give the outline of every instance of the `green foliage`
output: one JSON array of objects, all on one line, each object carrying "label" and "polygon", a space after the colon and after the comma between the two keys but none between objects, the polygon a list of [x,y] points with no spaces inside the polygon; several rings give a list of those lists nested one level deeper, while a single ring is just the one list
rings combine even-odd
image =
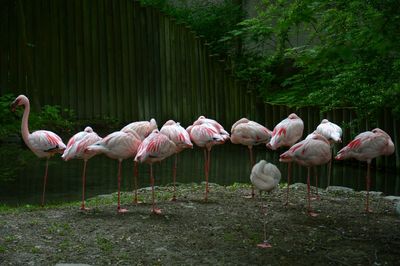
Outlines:
[{"label": "green foliage", "polygon": [[398,104],[400,93],[400,6],[395,0],[377,1],[368,1],[360,0],[352,1],[340,0],[335,2],[310,0],[285,1],[281,0],[264,0],[259,8],[257,17],[245,20],[239,23],[240,28],[230,32],[220,42],[228,43],[239,36],[253,45],[247,45],[242,58],[236,59],[235,69],[238,77],[253,84],[266,101],[296,106],[314,105],[326,110],[336,107],[356,107],[360,116],[369,117],[383,107],[390,107],[400,117],[400,108]]},{"label": "green foliage", "polygon": [[241,7],[232,0],[214,1],[194,1],[180,0],[176,1],[164,0],[141,0],[142,4],[157,7],[165,13],[177,19],[178,22],[188,24],[197,34],[205,37],[214,53],[225,54],[229,48],[226,43],[218,41],[222,38],[229,32],[234,31],[237,27],[237,23],[241,21],[244,15]]}]

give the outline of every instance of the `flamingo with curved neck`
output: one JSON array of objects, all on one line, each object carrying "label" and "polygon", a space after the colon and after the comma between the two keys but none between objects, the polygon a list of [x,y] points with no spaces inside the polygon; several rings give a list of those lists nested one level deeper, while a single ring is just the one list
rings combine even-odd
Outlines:
[{"label": "flamingo with curved neck", "polygon": [[47,179],[48,169],[48,159],[58,152],[62,154],[66,147],[66,146],[58,135],[50,131],[44,130],[40,130],[29,133],[28,120],[29,120],[30,106],[29,99],[23,95],[19,95],[13,102],[10,107],[14,112],[17,106],[24,106],[24,111],[22,119],[21,127],[21,131],[22,137],[25,143],[34,154],[40,158],[46,158],[46,165],[44,177],[44,181],[42,198],[41,205],[44,206],[45,198],[45,192]]}]

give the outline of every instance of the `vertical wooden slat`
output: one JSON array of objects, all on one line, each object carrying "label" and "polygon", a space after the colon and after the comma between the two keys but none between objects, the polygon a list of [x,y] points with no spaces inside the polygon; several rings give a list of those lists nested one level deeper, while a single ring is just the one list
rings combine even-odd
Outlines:
[{"label": "vertical wooden slat", "polygon": [[105,0],[105,13],[106,35],[107,51],[106,49],[107,59],[107,63],[108,85],[108,95],[107,101],[108,109],[108,117],[118,117],[116,108],[115,104],[116,100],[115,63],[115,50],[114,35],[113,8],[113,4],[111,0]]},{"label": "vertical wooden slat", "polygon": [[[151,55],[154,59],[152,68],[153,72],[153,91],[155,95],[160,95],[161,85],[160,86],[161,77],[160,70],[160,66],[163,62],[160,59],[160,27],[159,14],[156,9],[151,9],[152,21],[153,21],[152,25],[153,39],[153,51]],[[153,112],[150,117],[158,117],[161,112],[161,103],[162,101],[160,97],[152,97],[154,106],[153,107]],[[165,120],[163,118],[163,123]]]},{"label": "vertical wooden slat", "polygon": [[134,35],[135,47],[135,54],[136,58],[135,63],[135,69],[137,70],[135,73],[135,85],[137,89],[138,94],[137,100],[138,112],[137,117],[138,115],[138,121],[144,119],[145,115],[145,111],[144,86],[144,74],[145,76],[144,63],[145,57],[144,53],[145,45],[143,41],[145,36],[143,32],[143,26],[144,24],[141,9],[138,2],[134,1],[134,31],[136,34]]},{"label": "vertical wooden slat", "polygon": [[165,99],[164,103],[166,112],[165,114],[168,118],[168,116],[172,117],[173,112],[172,110],[173,106],[171,106],[170,101],[171,94],[172,88],[172,63],[173,59],[171,57],[171,39],[170,30],[171,26],[170,25],[171,23],[170,18],[166,17],[164,21],[164,29],[163,31],[165,35],[165,39],[164,43],[165,49],[164,48],[165,59],[165,63],[162,65],[165,65]]},{"label": "vertical wooden slat", "polygon": [[121,45],[122,67],[121,71],[122,73],[122,80],[121,84],[122,88],[122,96],[120,100],[120,104],[124,111],[123,120],[126,123],[131,121],[131,108],[132,108],[130,103],[132,102],[130,95],[130,90],[131,88],[129,76],[130,71],[129,60],[129,53],[128,42],[129,42],[128,38],[130,34],[127,30],[127,12],[126,14],[127,6],[127,1],[119,1],[119,6],[120,22],[119,26],[121,31]]},{"label": "vertical wooden slat", "polygon": [[152,34],[148,32],[148,8],[144,7],[140,9],[141,24],[140,22],[141,30],[141,38],[140,42],[141,42],[143,48],[141,52],[142,52],[141,62],[143,65],[144,74],[143,72],[143,80],[142,89],[144,94],[142,95],[144,96],[142,100],[144,104],[144,119],[149,119],[150,115],[150,98],[151,96],[149,82],[150,77],[149,77],[151,69],[150,70],[151,61],[150,63],[151,58],[149,58],[149,45],[148,34]]},{"label": "vertical wooden slat", "polygon": [[3,38],[0,38],[0,50],[2,54],[0,57],[0,96],[7,92],[11,92],[8,81],[8,76],[9,70],[8,66],[9,50],[9,44],[8,46],[9,38],[9,17],[10,11],[9,2],[3,8],[0,18],[0,36],[3,36]]},{"label": "vertical wooden slat", "polygon": [[129,76],[129,100],[130,98],[129,104],[130,106],[128,114],[131,114],[127,122],[129,122],[137,120],[137,93],[136,93],[138,89],[135,85],[135,77],[136,67],[134,61],[136,60],[135,51],[135,43],[134,38],[136,37],[136,33],[134,30],[135,17],[134,16],[134,3],[130,1],[127,1],[127,7],[126,11],[127,19],[127,24],[128,46],[128,54]]},{"label": "vertical wooden slat", "polygon": [[122,71],[122,40],[121,38],[120,7],[119,7],[122,1],[112,1],[112,7],[113,21],[112,19],[114,36],[113,40],[114,44],[114,48],[113,55],[114,53],[115,84],[114,91],[111,92],[116,96],[113,100],[114,107],[116,111],[116,117],[117,117],[124,121],[125,115],[125,109],[129,106],[124,106],[123,95],[123,89],[122,78],[123,80]]},{"label": "vertical wooden slat", "polygon": [[83,10],[82,6],[83,2],[76,0],[75,3],[75,32],[76,36],[75,40],[76,52],[76,59],[77,81],[77,87],[75,88],[76,92],[77,101],[76,102],[78,118],[83,118],[85,110],[85,90],[84,63],[84,58],[83,35],[83,18],[82,10]]},{"label": "vertical wooden slat", "polygon": [[94,96],[92,92],[93,88],[94,70],[94,66],[91,59],[93,50],[92,46],[91,33],[93,31],[91,28],[91,23],[93,14],[93,10],[90,6],[89,0],[82,0],[82,16],[83,38],[82,37],[83,45],[83,63],[84,75],[83,79],[84,93],[84,103],[82,109],[84,110],[84,114],[82,114],[82,117],[87,118],[93,117],[93,111],[95,103],[94,100]]},{"label": "vertical wooden slat", "polygon": [[60,49],[59,53],[60,75],[60,82],[59,80],[60,88],[59,86],[60,94],[60,105],[62,110],[68,108],[68,76],[67,72],[69,71],[67,63],[68,58],[68,54],[67,39],[68,38],[66,29],[67,27],[67,13],[66,15],[67,7],[66,9],[67,2],[64,0],[58,5],[57,11],[59,18],[59,37]]},{"label": "vertical wooden slat", "polygon": [[[99,37],[99,31],[100,33],[99,24],[99,12],[101,4],[101,1],[94,5],[92,0],[89,3],[93,6],[90,9],[91,16],[90,17],[90,44],[91,65],[92,77],[88,77],[93,81],[90,84],[90,96],[92,100],[92,107],[91,109],[92,113],[90,118],[101,117],[101,101],[102,93],[100,75],[101,77],[101,59],[99,59],[105,55],[100,53],[100,46],[103,41]],[[103,16],[100,17],[103,19]]]},{"label": "vertical wooden slat", "polygon": [[51,54],[50,73],[52,82],[51,83],[51,91],[52,99],[47,103],[51,104],[55,104],[59,105],[61,101],[61,87],[60,83],[61,79],[60,68],[60,50],[59,27],[59,16],[58,11],[59,7],[59,3],[54,1],[50,1],[50,24],[51,26],[50,31],[51,37],[50,35],[51,41]]}]

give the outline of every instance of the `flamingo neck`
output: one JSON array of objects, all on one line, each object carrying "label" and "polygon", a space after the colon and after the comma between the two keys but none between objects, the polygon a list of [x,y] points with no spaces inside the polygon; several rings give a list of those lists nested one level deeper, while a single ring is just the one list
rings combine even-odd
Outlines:
[{"label": "flamingo neck", "polygon": [[30,106],[29,102],[24,104],[24,111],[22,119],[21,127],[21,131],[22,137],[25,143],[30,148],[29,137],[30,132],[29,134],[28,122],[30,110]]}]

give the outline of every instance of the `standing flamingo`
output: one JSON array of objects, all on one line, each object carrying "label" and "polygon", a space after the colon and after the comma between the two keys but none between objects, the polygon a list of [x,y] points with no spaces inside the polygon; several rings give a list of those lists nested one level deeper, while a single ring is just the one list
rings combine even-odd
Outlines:
[{"label": "standing flamingo", "polygon": [[[253,185],[259,190],[261,195],[261,191],[270,192],[275,189],[278,185],[281,178],[281,174],[279,170],[274,164],[268,163],[264,160],[262,160],[253,166],[250,177],[250,179]],[[263,224],[264,232],[264,241],[256,246],[258,247],[263,248],[269,248],[273,246],[267,241],[266,235],[266,222],[264,216],[264,226]],[[261,209],[265,217],[266,215],[266,207],[268,206],[262,204],[261,199],[262,199],[260,196]]]},{"label": "standing flamingo", "polygon": [[142,141],[149,135],[151,134],[154,129],[157,129],[157,124],[155,119],[153,118],[149,121],[141,121],[133,122],[127,125],[120,130],[124,132],[127,130],[132,130],[136,132],[138,134]]},{"label": "standing flamingo", "polygon": [[150,178],[152,189],[152,213],[157,214],[162,214],[161,209],[155,207],[154,179],[152,165],[154,162],[158,162],[170,156],[176,152],[177,148],[174,142],[169,139],[165,134],[161,134],[156,128],[148,137],[144,139],[139,148],[136,156],[134,161],[141,162],[147,162],[150,166]]},{"label": "standing flamingo", "polygon": [[141,140],[137,133],[131,130],[127,130],[124,132],[120,131],[114,132],[108,135],[101,140],[89,146],[85,149],[85,153],[92,154],[94,155],[103,153],[110,158],[118,160],[118,202],[117,209],[118,213],[122,213],[127,212],[127,209],[122,209],[120,205],[120,194],[121,172],[121,164],[123,160],[132,157],[134,157],[137,153]]},{"label": "standing flamingo", "polygon": [[84,161],[82,177],[82,199],[81,210],[89,210],[85,206],[85,191],[86,169],[87,162],[94,154],[85,153],[85,149],[89,146],[97,142],[102,139],[93,131],[92,127],[86,127],[85,130],[77,133],[68,141],[67,146],[62,156],[65,161],[76,158],[81,159]]},{"label": "standing flamingo", "polygon": [[215,127],[218,133],[220,134],[224,141],[228,140],[230,138],[229,134],[223,127],[223,126],[216,121],[212,119],[207,118],[203,116],[201,116],[193,123],[193,127],[195,125],[200,125],[206,123],[210,124],[214,127]]},{"label": "standing flamingo", "polygon": [[176,179],[177,163],[178,153],[185,149],[189,148],[193,148],[193,145],[190,140],[190,137],[186,130],[181,126],[179,122],[178,123],[172,120],[168,120],[163,126],[159,132],[167,136],[170,140],[174,142],[177,147],[175,154],[175,158],[173,168],[173,187],[174,185],[173,196],[172,201],[176,201]]},{"label": "standing flamingo", "polygon": [[367,189],[366,200],[366,205],[365,212],[372,212],[369,206],[370,173],[370,166],[372,159],[382,155],[387,156],[393,154],[395,149],[391,138],[386,132],[378,128],[376,128],[371,131],[367,131],[359,134],[346,146],[339,151],[335,159],[339,160],[343,160],[351,158],[361,161],[367,161],[366,191]]},{"label": "standing flamingo", "polygon": [[[241,144],[247,146],[249,150],[250,160],[250,169],[252,169],[254,165],[253,150],[252,151],[253,146],[258,145],[263,143],[267,143],[270,141],[272,132],[265,127],[256,122],[250,120],[246,118],[242,118],[233,124],[231,131],[231,135],[230,139],[233,144]],[[254,198],[254,186],[252,186],[252,192],[250,198]]]},{"label": "standing flamingo", "polygon": [[190,136],[191,141],[192,141],[198,146],[204,149],[204,157],[205,159],[204,164],[206,184],[205,195],[204,201],[208,201],[208,192],[209,191],[208,182],[210,163],[210,154],[211,148],[215,145],[222,144],[226,141],[224,135],[221,135],[219,130],[214,126],[209,123],[203,122],[201,123],[193,124],[186,129]]},{"label": "standing flamingo", "polygon": [[[341,142],[342,130],[337,124],[333,123],[326,119],[323,119],[316,129],[315,132],[325,137],[330,143],[332,152],[333,152],[333,147],[335,143],[339,143]],[[332,164],[332,160],[331,160],[328,165],[328,187],[330,183]],[[316,180],[316,189],[317,199],[319,198],[318,193],[318,176],[316,172],[316,169],[314,168]],[[311,133],[305,138],[312,138],[314,134],[315,133]]]},{"label": "standing flamingo", "polygon": [[[299,118],[296,114],[292,113],[287,118],[283,120],[275,126],[274,130],[273,130],[270,142],[266,146],[271,149],[275,150],[282,146],[290,147],[298,141],[302,137],[304,128],[304,124],[301,118]],[[285,205],[288,205],[289,201],[289,190],[291,174],[291,161],[288,164],[288,175],[287,195]]]},{"label": "standing flamingo", "polygon": [[[150,121],[139,121],[133,122],[127,125],[121,129],[121,131],[132,130],[138,134],[142,142],[153,130],[158,128],[157,125],[156,121],[153,117]],[[137,192],[138,184],[138,171],[139,171],[138,167],[138,163],[134,160],[134,194],[133,203],[136,204],[140,203],[138,200]]]},{"label": "standing flamingo", "polygon": [[41,206],[44,206],[45,198],[45,194],[47,178],[48,170],[48,159],[58,152],[62,154],[66,147],[66,146],[58,135],[50,131],[44,130],[39,130],[29,134],[28,122],[30,110],[30,105],[29,100],[25,95],[20,95],[12,102],[11,107],[12,111],[14,112],[17,106],[24,106],[24,111],[22,119],[21,127],[21,131],[22,137],[25,143],[28,147],[37,157],[42,158],[46,158],[46,164],[44,178],[43,192],[42,197]]},{"label": "standing flamingo", "polygon": [[306,166],[308,170],[307,173],[308,173],[307,177],[308,213],[311,216],[317,216],[317,214],[312,211],[310,204],[310,167],[324,164],[328,163],[332,156],[330,148],[329,142],[326,138],[319,134],[314,134],[313,138],[306,139],[292,146],[289,150],[284,153],[280,155],[280,162],[284,162],[289,163],[293,161],[303,166]]}]

